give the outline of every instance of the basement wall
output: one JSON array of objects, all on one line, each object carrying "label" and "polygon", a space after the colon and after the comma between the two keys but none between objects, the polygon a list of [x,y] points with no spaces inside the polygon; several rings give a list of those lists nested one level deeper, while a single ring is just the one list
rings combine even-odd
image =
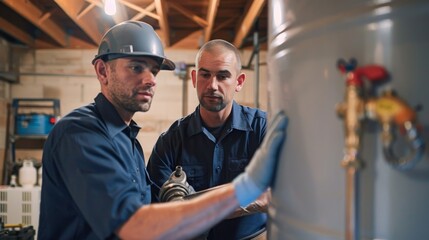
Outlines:
[{"label": "basement wall", "polygon": [[[5,157],[5,150],[7,142],[5,138],[6,132],[6,108],[13,98],[59,98],[61,105],[61,116],[65,115],[73,109],[91,103],[100,90],[99,83],[95,76],[91,62],[97,50],[37,50],[24,53],[20,60],[20,70],[19,83],[9,83],[0,81],[0,168],[2,168]],[[183,116],[182,110],[183,106],[183,81],[172,71],[161,71],[158,75],[157,87],[151,109],[145,113],[136,113],[134,119],[142,128],[138,138],[144,150],[146,160],[149,158],[152,148],[158,137],[165,130],[177,119]],[[249,106],[255,107],[255,70],[244,70],[247,76],[244,88],[236,95],[236,99],[239,103]],[[197,50],[167,50],[166,55],[175,62],[182,62],[193,65]],[[259,89],[259,105],[261,109],[267,110],[266,65],[261,63],[259,74],[260,78]],[[193,112],[198,104],[195,90],[188,76],[187,89],[186,114]],[[34,158],[40,160],[43,152],[39,150],[25,151],[21,150],[16,152],[17,159]],[[246,50],[242,52],[242,65],[247,65],[251,55],[251,51]],[[265,52],[261,52],[260,62],[265,63]]]}]

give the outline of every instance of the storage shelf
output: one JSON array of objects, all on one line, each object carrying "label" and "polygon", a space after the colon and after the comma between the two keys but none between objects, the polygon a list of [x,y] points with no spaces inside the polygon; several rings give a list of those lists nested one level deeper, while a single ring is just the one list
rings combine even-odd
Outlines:
[{"label": "storage shelf", "polygon": [[[4,163],[4,169],[3,184],[7,185],[9,183],[10,177],[13,173],[13,169],[17,167],[17,151],[19,156],[19,151],[23,151],[30,150],[42,151],[50,129],[45,127],[48,125],[41,125],[47,122],[34,121],[41,119],[37,118],[31,118],[35,112],[37,117],[41,114],[47,114],[56,118],[56,121],[60,115],[60,103],[59,99],[45,98],[19,98],[13,100],[8,112],[9,112],[8,121],[12,124],[9,124],[7,149],[7,156]],[[21,118],[25,114],[30,114],[31,116],[28,124],[35,123],[29,126],[33,128],[26,128],[28,125],[19,125],[19,130],[18,132],[17,116],[19,116],[20,123],[27,120],[27,118]],[[39,129],[39,125],[35,125],[40,123],[40,132]]]},{"label": "storage shelf", "polygon": [[11,142],[14,144],[15,150],[22,149],[43,149],[43,146],[47,138],[47,135],[30,135],[26,136],[22,135],[15,135],[11,137]]}]

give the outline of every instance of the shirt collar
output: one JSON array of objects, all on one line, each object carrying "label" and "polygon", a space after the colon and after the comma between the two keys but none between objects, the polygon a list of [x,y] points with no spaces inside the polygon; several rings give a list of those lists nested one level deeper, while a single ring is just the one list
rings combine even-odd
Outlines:
[{"label": "shirt collar", "polygon": [[[122,119],[114,107],[102,93],[99,93],[94,100],[95,100],[95,104],[102,118],[105,123],[109,133],[112,137],[121,132],[128,127]],[[138,132],[140,128],[135,121],[131,120],[130,125],[130,137],[136,137]]]},{"label": "shirt collar", "polygon": [[[226,128],[231,129],[235,129],[245,131],[251,131],[253,130],[250,123],[246,116],[242,110],[242,108],[237,102],[233,101],[233,104],[231,114],[231,121],[227,121],[228,126],[226,126]],[[199,133],[203,131],[203,126],[200,114],[200,105],[198,105],[192,116],[190,120],[190,124],[188,130],[188,134],[190,135],[194,135]]]},{"label": "shirt collar", "polygon": [[232,115],[231,128],[244,131],[252,131],[251,122],[250,124],[249,120],[245,114],[244,110],[243,112],[243,107],[234,101],[233,100]]}]

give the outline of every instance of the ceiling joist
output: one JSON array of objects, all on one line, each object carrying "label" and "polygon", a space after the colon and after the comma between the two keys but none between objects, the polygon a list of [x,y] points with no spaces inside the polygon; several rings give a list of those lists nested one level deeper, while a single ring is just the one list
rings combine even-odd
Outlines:
[{"label": "ceiling joist", "polygon": [[[83,0],[72,0],[74,1],[66,0],[54,0],[62,9],[89,37],[96,45],[102,39],[102,33],[104,32],[104,28],[100,29],[99,25],[100,23],[92,20],[90,14],[81,14],[81,9],[83,9],[85,4]],[[98,4],[95,1],[94,4]]]},{"label": "ceiling joist", "polygon": [[156,10],[159,16],[159,20],[158,20],[162,34],[165,37],[163,38],[165,47],[169,47],[170,45],[170,29],[168,19],[167,17],[166,4],[165,0],[154,0],[156,8]]},{"label": "ceiling joist", "polygon": [[16,37],[19,41],[26,45],[30,47],[34,47],[34,40],[32,36],[25,32],[20,29],[9,22],[5,19],[1,17],[0,18],[0,23],[1,29],[11,36],[12,36]]},{"label": "ceiling joist", "polygon": [[89,5],[83,9],[77,14],[76,19],[80,19],[83,16],[89,12],[95,7],[97,6],[97,3],[93,2],[91,2],[90,5]]},{"label": "ceiling joist", "polygon": [[207,25],[204,30],[204,42],[208,42],[211,38],[213,28],[215,19],[218,9],[220,0],[210,0],[208,8],[207,19]]},{"label": "ceiling joist", "polygon": [[159,15],[152,12],[153,10],[151,6],[153,4],[155,7],[155,2],[154,2],[146,8],[143,8],[136,5],[127,1],[123,0],[119,0],[119,2],[128,7],[135,10],[152,18],[158,20],[160,19],[160,17]]},{"label": "ceiling joist", "polygon": [[179,1],[173,0],[116,0],[117,14],[109,17],[104,11],[104,0],[0,0],[0,36],[35,48],[72,48],[91,47],[96,48],[104,33],[110,28],[116,24],[127,20],[144,21],[151,25],[161,38],[165,47],[195,49],[199,47],[204,43],[214,38],[227,40],[239,48],[249,47],[252,43],[246,40],[253,30],[256,21],[259,27],[258,31],[262,36],[267,33],[267,12],[264,8],[268,0],[232,0],[228,1],[214,0],[183,0]]},{"label": "ceiling joist", "polygon": [[[137,14],[130,19],[133,20],[139,20],[146,16],[147,15],[149,15],[146,13],[151,13],[151,15],[153,10],[154,12],[155,8],[155,4],[154,2],[150,4],[145,8]],[[158,15],[155,16],[158,18],[154,18],[158,20],[159,19]]]},{"label": "ceiling joist", "polygon": [[66,48],[67,44],[66,39],[67,35],[65,31],[60,28],[53,20],[47,19],[41,23],[39,22],[40,16],[43,16],[43,12],[41,11],[35,6],[30,2],[25,0],[3,0],[2,2],[15,11],[21,15],[26,19],[45,33],[61,46]]},{"label": "ceiling joist", "polygon": [[169,6],[173,8],[182,14],[186,17],[192,20],[199,25],[204,28],[208,26],[208,25],[207,21],[196,15],[191,11],[183,7],[178,4],[173,2],[169,2]]},{"label": "ceiling joist", "polygon": [[253,25],[260,14],[262,10],[266,3],[266,0],[254,0],[251,4],[251,5],[245,16],[239,26],[238,32],[233,42],[234,45],[239,48],[242,46],[244,39],[248,34]]}]

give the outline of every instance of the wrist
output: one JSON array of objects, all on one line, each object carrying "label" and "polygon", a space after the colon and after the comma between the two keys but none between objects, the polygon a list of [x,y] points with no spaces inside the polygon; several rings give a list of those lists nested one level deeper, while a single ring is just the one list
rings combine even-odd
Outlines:
[{"label": "wrist", "polygon": [[238,202],[241,207],[245,207],[247,206],[255,200],[262,194],[263,190],[260,189],[257,184],[255,184],[253,180],[245,173],[243,173],[236,177],[233,181],[234,188],[235,190],[235,194]]}]

